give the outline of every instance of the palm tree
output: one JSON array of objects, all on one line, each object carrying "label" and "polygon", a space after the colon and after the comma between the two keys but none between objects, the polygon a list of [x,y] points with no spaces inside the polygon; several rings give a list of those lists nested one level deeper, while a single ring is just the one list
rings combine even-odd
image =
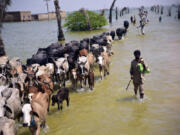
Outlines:
[{"label": "palm tree", "polygon": [[93,29],[91,27],[89,16],[88,13],[88,11],[83,8],[79,10],[81,11],[80,12],[84,14],[85,16],[88,27],[88,31],[89,30]]},{"label": "palm tree", "polygon": [[116,20],[118,20],[118,8],[116,6]]},{"label": "palm tree", "polygon": [[104,10],[103,8],[100,14],[100,16],[104,16],[105,12],[105,8]]},{"label": "palm tree", "polygon": [[112,23],[112,12],[114,5],[116,1],[117,0],[113,0],[112,4],[111,4],[109,17],[109,23]]},{"label": "palm tree", "polygon": [[180,19],[180,5],[178,5],[178,19]]},{"label": "palm tree", "polygon": [[50,18],[49,17],[49,4],[47,3],[51,0],[44,0],[46,3],[47,8],[48,20],[48,22]]},{"label": "palm tree", "polygon": [[2,23],[5,16],[5,14],[7,7],[11,4],[11,0],[0,0],[0,56],[5,56],[6,54],[4,45],[1,33],[2,31]]},{"label": "palm tree", "polygon": [[169,7],[168,12],[168,16],[171,16],[171,7]]},{"label": "palm tree", "polygon": [[60,12],[59,1],[58,0],[54,0],[54,2],[56,13],[57,20],[58,26],[58,41],[64,41],[65,40],[64,36],[61,25],[61,17]]}]

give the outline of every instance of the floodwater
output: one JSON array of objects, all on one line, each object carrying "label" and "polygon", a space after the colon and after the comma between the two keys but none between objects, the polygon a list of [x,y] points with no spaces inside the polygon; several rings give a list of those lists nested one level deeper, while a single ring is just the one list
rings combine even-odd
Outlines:
[{"label": "floodwater", "polygon": [[[110,75],[102,81],[96,81],[95,87],[94,91],[78,92],[72,91],[70,94],[70,106],[68,109],[64,101],[64,108],[62,112],[57,110],[57,106],[51,108],[47,118],[47,124],[49,127],[46,133],[42,130],[41,135],[45,134],[49,135],[180,135],[180,22],[173,17],[168,17],[164,14],[162,18],[162,23],[157,22],[159,15],[155,15],[154,13],[150,13],[150,23],[145,27],[146,36],[139,36],[136,26],[130,25],[129,31],[126,37],[123,41],[114,41],[113,48],[115,55],[111,57],[112,64],[111,65]],[[51,43],[56,41],[56,21],[45,22],[11,23],[4,24],[3,36],[7,52],[10,57],[15,56],[19,56],[24,60],[36,52],[39,47],[46,47]],[[151,73],[146,75],[145,86],[144,84],[145,94],[145,99],[144,103],[139,102],[133,95],[133,87],[131,83],[128,92],[125,89],[130,78],[129,73],[130,62],[133,58],[133,51],[139,48],[142,52],[142,56],[148,64],[151,70]],[[79,40],[85,37],[91,37],[91,36],[102,32],[103,31],[89,32],[79,32],[73,33],[65,31],[65,34],[67,41],[74,40]],[[106,29],[114,29],[121,26],[124,19],[129,19],[130,15],[138,15],[136,10],[127,15],[114,22],[112,26],[107,26]],[[18,135],[30,135],[28,128],[19,128]]]}]

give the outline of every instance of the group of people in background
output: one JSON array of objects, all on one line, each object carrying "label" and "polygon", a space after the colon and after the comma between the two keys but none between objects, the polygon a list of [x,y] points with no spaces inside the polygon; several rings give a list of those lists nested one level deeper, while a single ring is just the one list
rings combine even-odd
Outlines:
[{"label": "group of people in background", "polygon": [[[139,18],[140,16],[139,26],[136,28],[140,28],[142,36],[143,35],[145,34],[144,29],[145,25],[149,22],[147,15],[148,17],[148,12],[146,11],[144,7],[141,7],[139,10]],[[134,16],[135,17],[131,16],[130,19],[131,23],[134,25],[136,25],[136,17]]]},{"label": "group of people in background", "polygon": [[[149,21],[148,16],[148,12],[144,7],[140,7],[142,8],[139,8],[139,14],[138,14],[140,18],[139,24],[140,25],[136,27],[139,29],[140,28],[141,35],[144,35],[145,33],[144,28],[146,25],[146,23],[147,25]],[[136,23],[136,16],[134,15],[135,16],[131,16],[130,19],[131,22],[135,27]],[[163,21],[162,20],[162,16],[159,17],[159,22]]]},{"label": "group of people in background", "polygon": [[148,12],[143,8],[145,7],[141,7],[139,10],[140,24],[137,28],[141,28],[141,34],[144,35],[145,34],[144,29],[145,25],[149,22],[147,15],[148,17]]}]

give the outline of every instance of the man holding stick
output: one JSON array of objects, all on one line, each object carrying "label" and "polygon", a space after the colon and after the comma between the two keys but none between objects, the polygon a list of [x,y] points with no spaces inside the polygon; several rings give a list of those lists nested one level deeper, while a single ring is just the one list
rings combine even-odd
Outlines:
[{"label": "man holding stick", "polygon": [[144,83],[144,75],[145,73],[149,73],[150,71],[144,62],[144,61],[141,57],[140,58],[141,54],[140,50],[135,50],[134,53],[135,59],[131,62],[131,66],[130,71],[131,79],[133,80],[134,90],[135,96],[137,96],[137,93],[139,89],[140,101],[143,101],[144,95],[143,85]]}]

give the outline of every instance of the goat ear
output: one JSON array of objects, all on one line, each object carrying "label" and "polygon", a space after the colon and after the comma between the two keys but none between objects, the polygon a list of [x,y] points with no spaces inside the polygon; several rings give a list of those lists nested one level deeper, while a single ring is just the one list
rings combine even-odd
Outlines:
[{"label": "goat ear", "polygon": [[8,59],[7,64],[9,64],[9,60]]},{"label": "goat ear", "polygon": [[36,75],[36,74],[39,70],[39,69],[38,67],[34,74]]},{"label": "goat ear", "polygon": [[39,116],[37,112],[31,111],[31,114],[39,118]]},{"label": "goat ear", "polygon": [[55,63],[55,59],[51,57],[50,60],[54,63]]},{"label": "goat ear", "polygon": [[46,75],[48,76],[46,77],[51,78],[51,75],[49,74]]},{"label": "goat ear", "polygon": [[25,71],[23,72],[27,74],[28,72],[26,69],[22,70]]},{"label": "goat ear", "polygon": [[32,67],[33,71],[36,67],[34,67],[36,66]]},{"label": "goat ear", "polygon": [[53,64],[55,69],[56,67],[57,69],[56,60],[55,59],[51,57],[50,60]]},{"label": "goat ear", "polygon": [[18,116],[21,117],[23,116],[23,112],[21,111]]},{"label": "goat ear", "polygon": [[10,107],[5,104],[4,107],[4,109],[5,107],[7,111],[11,113],[12,113],[12,111]]},{"label": "goat ear", "polygon": [[18,88],[16,89],[21,90],[21,85],[19,83],[15,83],[15,88]]},{"label": "goat ear", "polygon": [[9,88],[13,88],[13,86],[12,81],[9,85]]}]

